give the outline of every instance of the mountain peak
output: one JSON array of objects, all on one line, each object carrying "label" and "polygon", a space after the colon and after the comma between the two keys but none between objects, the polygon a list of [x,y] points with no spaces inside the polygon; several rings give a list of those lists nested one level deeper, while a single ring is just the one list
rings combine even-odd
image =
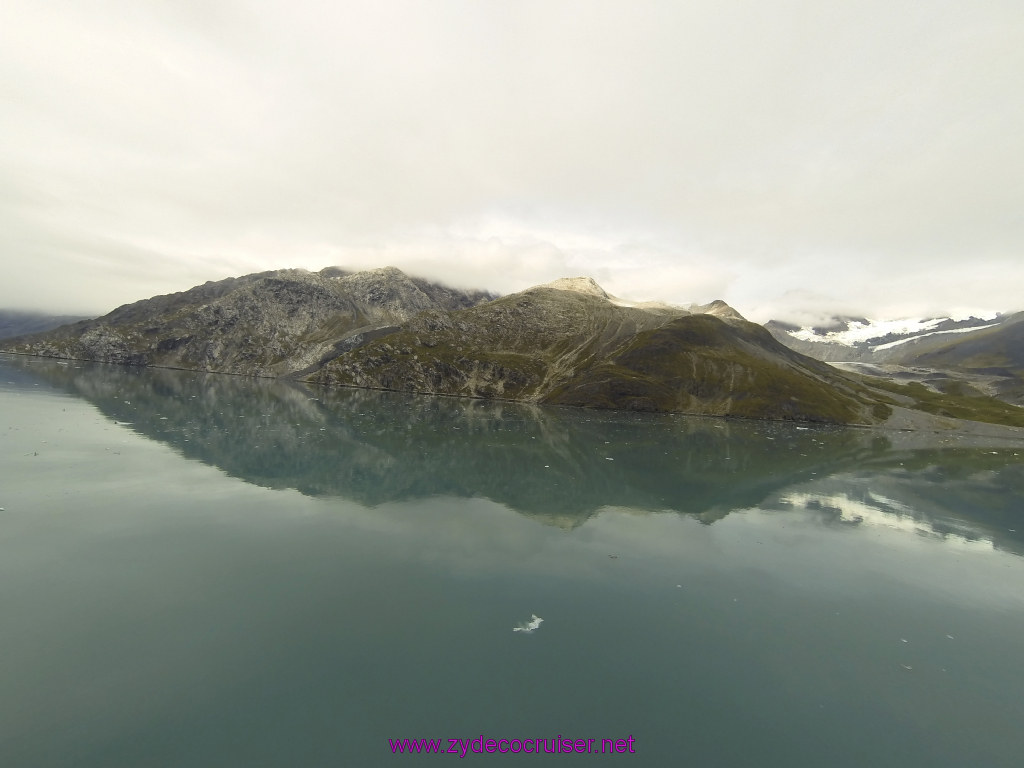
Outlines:
[{"label": "mountain peak", "polygon": [[724,301],[719,298],[707,304],[691,304],[685,309],[694,314],[702,314],[711,315],[724,320],[745,320],[745,318],[736,310]]},{"label": "mountain peak", "polygon": [[[618,307],[635,308],[651,311],[667,311],[688,313],[685,308],[658,301],[649,301],[635,302],[621,299],[614,295],[608,293],[591,277],[575,277],[561,278],[538,287],[551,288],[557,290],[577,293],[603,299]],[[738,318],[742,319],[741,316],[722,302],[719,302]],[[715,311],[711,314],[720,314]]]},{"label": "mountain peak", "polygon": [[571,277],[561,278],[543,285],[542,287],[546,287],[564,291],[570,291],[595,296],[600,298],[609,299],[609,295],[592,278],[580,276],[581,277]]}]

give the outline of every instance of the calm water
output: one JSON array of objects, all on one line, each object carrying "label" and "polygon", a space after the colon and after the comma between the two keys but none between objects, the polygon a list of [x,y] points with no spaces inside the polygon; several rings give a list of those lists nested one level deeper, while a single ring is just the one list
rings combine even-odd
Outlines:
[{"label": "calm water", "polygon": [[[376,766],[461,760],[458,755],[393,756],[387,739],[414,738],[573,739],[634,739],[635,755],[467,755],[464,764],[695,766],[1020,766],[1024,743],[1024,446],[938,441],[933,445],[857,430],[601,413],[356,391],[314,391],[287,383],[0,356],[0,766]],[[535,615],[544,620],[534,632],[513,632]]]}]

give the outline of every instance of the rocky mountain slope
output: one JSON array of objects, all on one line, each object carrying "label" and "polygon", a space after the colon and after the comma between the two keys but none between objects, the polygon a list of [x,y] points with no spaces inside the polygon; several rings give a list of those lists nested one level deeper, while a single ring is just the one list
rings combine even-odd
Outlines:
[{"label": "rocky mountain slope", "polygon": [[636,410],[869,424],[884,417],[886,409],[856,382],[828,366],[794,352],[774,340],[764,329],[742,319],[724,304],[713,305],[718,315],[692,315],[685,309],[662,306],[623,306],[591,283],[577,280],[552,283],[453,313],[424,312],[394,333],[374,340],[328,362],[309,379],[328,386],[342,385],[479,397],[494,397],[541,403]]},{"label": "rocky mountain slope", "polygon": [[951,372],[968,387],[985,394],[991,394],[1007,402],[1024,407],[1024,311],[1009,316],[993,327],[969,333],[952,340],[937,340],[918,346],[901,360],[905,365]]},{"label": "rocky mountain slope", "polygon": [[105,316],[3,343],[0,348],[25,354],[268,377],[286,377],[328,387],[345,386],[600,408],[875,425],[916,400],[793,351],[722,302],[685,308],[655,303],[631,304],[608,294],[590,278],[568,278],[501,298],[479,291],[458,291],[415,278],[391,267],[363,272],[282,270],[207,283],[192,289],[123,306]]},{"label": "rocky mountain slope", "polygon": [[103,317],[66,326],[51,333],[9,340],[4,345],[8,350],[48,356],[263,376],[287,375],[308,368],[373,335],[398,326],[423,310],[447,311],[467,307],[494,297],[491,293],[458,291],[408,276],[393,267],[354,273],[332,268],[315,273],[292,269],[260,273],[208,283],[184,292],[151,298],[121,307]]},{"label": "rocky mountain slope", "polygon": [[1024,375],[1024,311],[1000,318],[1000,323],[951,339],[931,339],[929,343],[917,346],[901,359],[904,363],[970,370],[981,373],[988,372]]}]

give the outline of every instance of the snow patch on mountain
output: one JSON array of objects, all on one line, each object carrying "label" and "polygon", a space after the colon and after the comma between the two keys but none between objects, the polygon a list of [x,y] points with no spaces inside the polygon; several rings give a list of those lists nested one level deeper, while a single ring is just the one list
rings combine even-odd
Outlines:
[{"label": "snow patch on mountain", "polygon": [[938,335],[968,333],[994,327],[998,324],[992,324],[962,328],[937,331],[933,331],[879,345],[873,347],[875,351],[889,349],[907,342],[930,336]]},{"label": "snow patch on mountain", "polygon": [[941,323],[943,319],[926,319],[915,318],[910,319],[883,321],[870,320],[866,323],[852,320],[846,328],[822,334],[807,326],[790,334],[795,338],[804,341],[830,343],[853,347],[858,344],[893,333],[903,335],[919,334],[935,327]]},{"label": "snow patch on mountain", "polygon": [[[800,341],[856,347],[870,346],[873,350],[885,350],[913,340],[940,334],[966,333],[992,327],[998,323],[971,325],[960,328],[940,328],[941,325],[952,322],[961,322],[965,320],[946,317],[938,318],[909,318],[893,320],[850,320],[835,330],[828,330],[805,327],[788,333],[791,337]],[[881,341],[894,336],[904,337],[874,345],[871,341]],[[994,317],[971,317],[980,322],[994,319]]]}]

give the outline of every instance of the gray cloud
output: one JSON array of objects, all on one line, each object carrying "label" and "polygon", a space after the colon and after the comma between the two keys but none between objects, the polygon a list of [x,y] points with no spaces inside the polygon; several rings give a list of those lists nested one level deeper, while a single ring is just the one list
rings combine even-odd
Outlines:
[{"label": "gray cloud", "polygon": [[10,0],[0,10],[0,194],[1,305],[101,313],[121,303],[228,275],[286,266],[397,266],[451,283],[511,291],[568,274],[590,274],[619,296],[683,302],[724,298],[755,319],[816,310],[824,302],[864,314],[1017,309],[1024,270],[1024,155],[1017,146],[1024,131],[1024,7],[1015,2],[783,2],[412,2],[34,2]]}]

